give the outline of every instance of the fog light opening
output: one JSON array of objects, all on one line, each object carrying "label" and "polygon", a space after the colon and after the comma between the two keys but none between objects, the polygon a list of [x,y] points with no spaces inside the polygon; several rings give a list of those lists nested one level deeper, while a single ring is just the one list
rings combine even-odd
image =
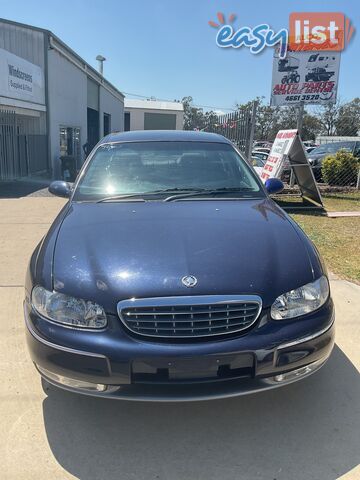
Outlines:
[{"label": "fog light opening", "polygon": [[288,372],[274,376],[273,378],[274,382],[279,383],[284,383],[292,381],[308,375],[314,372],[318,369],[325,363],[326,359],[321,359],[317,361],[310,364]]},{"label": "fog light opening", "polygon": [[47,379],[51,382],[52,381],[58,384],[63,385],[66,387],[87,391],[98,392],[105,392],[107,389],[107,385],[102,384],[98,384],[76,379],[60,375],[52,372],[36,364],[36,367],[41,374]]}]

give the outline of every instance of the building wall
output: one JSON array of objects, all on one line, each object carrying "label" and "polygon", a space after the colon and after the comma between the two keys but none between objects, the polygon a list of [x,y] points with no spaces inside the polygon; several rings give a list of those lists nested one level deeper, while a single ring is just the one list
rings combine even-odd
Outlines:
[{"label": "building wall", "polygon": [[38,31],[17,25],[9,24],[5,22],[0,22],[0,48],[7,50],[16,55],[23,58],[28,61],[43,68],[44,68],[44,36],[43,32]]},{"label": "building wall", "polygon": [[100,88],[100,138],[104,137],[104,126],[103,121],[104,117],[104,113],[111,114],[111,132],[118,132],[124,130],[124,102],[116,98],[108,91],[101,87]]},{"label": "building wall", "polygon": [[[48,109],[49,113],[50,137],[50,155],[53,173],[53,178],[60,178],[60,126],[75,127],[80,127],[80,145],[86,144],[87,138],[87,78],[86,74],[54,49],[48,51],[48,74],[49,104]],[[81,148],[81,155],[83,160],[83,152]]]},{"label": "building wall", "polygon": [[[45,45],[44,32],[0,19],[0,143],[6,138],[6,142],[0,150],[0,179],[8,180],[33,175],[39,175],[45,173],[48,169],[46,109],[45,100]],[[16,146],[9,148],[10,144]]]},{"label": "building wall", "polygon": [[125,108],[126,112],[130,112],[130,131],[137,130],[144,130],[144,116],[145,112],[153,113],[168,114],[176,114],[176,130],[183,130],[183,119],[184,115],[182,111],[169,110],[151,109]]},{"label": "building wall", "polygon": [[[2,119],[0,126],[6,127],[5,120],[16,124],[16,129],[11,129],[18,135],[32,135],[27,139],[29,146],[31,141],[35,146],[30,153],[34,159],[23,160],[16,157],[17,153],[10,154],[6,152],[6,158],[1,160],[0,164],[6,164],[6,171],[0,172],[0,177],[13,178],[51,171],[53,178],[61,178],[61,166],[60,155],[76,155],[77,167],[82,164],[85,156],[82,147],[88,140],[88,135],[92,137],[93,145],[104,135],[104,112],[111,116],[111,131],[122,131],[124,127],[124,96],[93,68],[54,35],[46,31],[0,19],[0,115]],[[25,168],[15,169],[16,165],[30,163],[27,173]],[[100,114],[97,122],[96,111]],[[91,95],[95,91],[98,95]]]}]

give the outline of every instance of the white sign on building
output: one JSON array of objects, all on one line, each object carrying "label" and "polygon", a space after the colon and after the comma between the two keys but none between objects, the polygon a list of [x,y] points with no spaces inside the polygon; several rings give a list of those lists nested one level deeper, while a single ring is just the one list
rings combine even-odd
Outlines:
[{"label": "white sign on building", "polygon": [[8,97],[17,99],[30,101],[36,103],[45,103],[44,80],[44,76],[42,68],[22,58],[15,55],[4,49],[0,49],[0,96]]},{"label": "white sign on building", "polygon": [[324,104],[336,101],[338,83],[340,60],[340,52],[324,51],[303,51],[295,52],[289,51],[284,59],[280,59],[277,51],[275,51],[273,62],[271,99],[271,105],[275,106],[288,105],[295,105],[301,102],[305,104]]}]

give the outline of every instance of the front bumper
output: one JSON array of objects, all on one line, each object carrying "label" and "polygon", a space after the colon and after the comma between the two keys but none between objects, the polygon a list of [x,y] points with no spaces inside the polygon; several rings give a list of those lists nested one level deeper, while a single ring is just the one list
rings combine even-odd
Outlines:
[{"label": "front bumper", "polygon": [[[105,332],[84,332],[49,323],[35,314],[28,303],[24,303],[28,347],[33,361],[41,374],[48,382],[70,391],[107,398],[150,401],[189,401],[221,398],[253,393],[288,384],[305,377],[319,369],[329,357],[334,344],[334,311],[331,299],[323,308],[301,321],[285,322],[268,322],[266,311],[255,330],[241,337],[218,340],[210,342],[175,344],[148,342],[131,337],[123,329],[118,340],[116,331],[108,332],[109,338]],[[88,389],[81,386],[82,382],[102,386],[98,389]]]}]

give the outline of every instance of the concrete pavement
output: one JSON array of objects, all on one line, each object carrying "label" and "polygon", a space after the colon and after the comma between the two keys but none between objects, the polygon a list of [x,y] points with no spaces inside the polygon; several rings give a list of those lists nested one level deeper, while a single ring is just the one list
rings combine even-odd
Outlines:
[{"label": "concrete pavement", "polygon": [[65,201],[55,198],[22,198],[0,200],[0,370],[1,379],[0,400],[0,459],[0,477],[4,479],[96,479],[233,480],[237,479],[284,480],[307,480],[360,479],[360,287],[338,279],[332,280],[332,290],[337,312],[337,345],[327,365],[319,372],[299,383],[256,395],[216,401],[179,404],[154,404],[109,401],[79,396],[50,387],[44,391],[39,377],[32,365],[26,350],[22,309],[24,272],[31,252]]}]

